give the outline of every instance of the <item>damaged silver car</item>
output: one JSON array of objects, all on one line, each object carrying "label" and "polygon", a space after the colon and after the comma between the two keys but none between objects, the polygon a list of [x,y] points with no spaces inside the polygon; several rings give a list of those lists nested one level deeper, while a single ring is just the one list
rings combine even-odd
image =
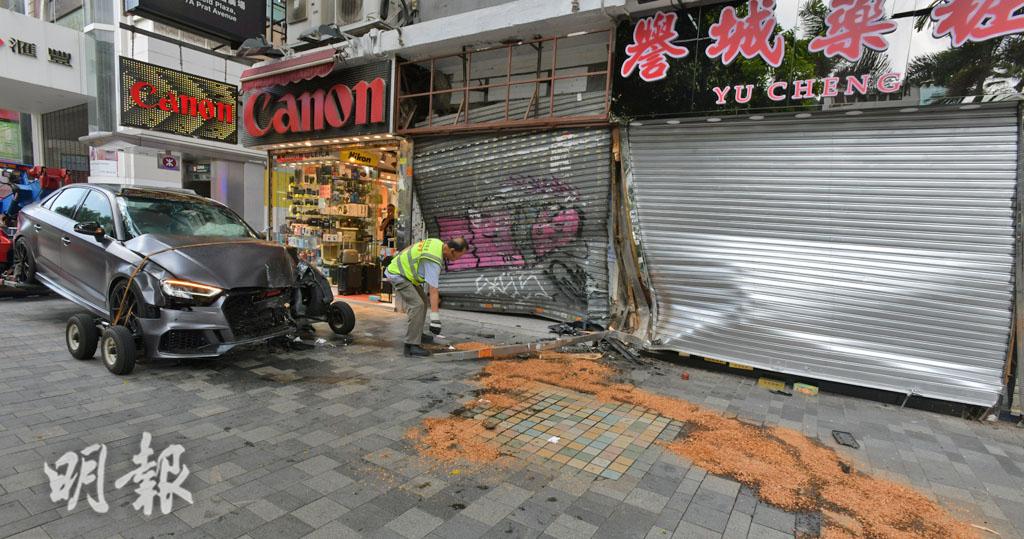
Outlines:
[{"label": "damaged silver car", "polygon": [[68,350],[78,359],[92,358],[98,345],[107,368],[120,375],[131,371],[139,351],[151,358],[215,357],[239,345],[268,340],[295,331],[289,304],[295,300],[296,260],[283,246],[262,240],[234,211],[214,201],[182,191],[95,184],[79,184],[66,187],[21,212],[15,239],[15,276],[22,281],[38,280],[60,295],[87,309],[92,315],[76,315],[67,323]]}]

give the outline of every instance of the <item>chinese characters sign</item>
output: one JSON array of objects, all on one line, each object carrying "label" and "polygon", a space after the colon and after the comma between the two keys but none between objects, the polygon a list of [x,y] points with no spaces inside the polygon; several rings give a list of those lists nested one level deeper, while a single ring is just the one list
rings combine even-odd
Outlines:
[{"label": "chinese characters sign", "polygon": [[689,49],[671,43],[679,36],[674,29],[677,16],[675,13],[665,13],[659,12],[654,16],[638,21],[633,31],[633,42],[625,47],[628,57],[621,67],[620,74],[624,77],[629,77],[636,68],[640,65],[639,76],[645,81],[651,82],[664,78],[669,67],[665,57],[684,58],[689,54]]},{"label": "chinese characters sign", "polygon": [[[620,117],[765,108],[839,108],[869,101],[898,101],[916,105],[988,94],[997,86],[1009,95],[1020,95],[1024,83],[1005,74],[1024,71],[1024,58],[1017,58],[1015,67],[998,64],[1000,58],[1013,58],[1024,45],[1024,0],[911,0],[894,7],[895,0],[824,0],[816,3],[793,0],[734,0],[720,4],[686,7],[674,12],[658,11],[619,26],[615,62],[620,68],[614,83],[613,112]],[[947,75],[964,71],[955,67],[956,62],[970,64],[970,80]],[[959,54],[955,48],[976,46],[984,41],[986,50],[975,49]],[[993,58],[990,65],[975,65],[971,58]],[[943,70],[942,63],[953,65]]]},{"label": "chinese characters sign", "polygon": [[895,31],[897,27],[896,23],[884,20],[884,0],[833,0],[831,11],[825,20],[828,27],[825,36],[818,36],[811,40],[807,50],[814,52],[822,52],[829,57],[840,55],[850,61],[856,62],[861,59],[863,49],[868,48],[878,51],[885,51],[889,47],[884,35]]},{"label": "chinese characters sign", "polygon": [[970,41],[980,42],[994,38],[1024,32],[1024,0],[943,0],[931,11],[931,19],[935,22],[934,35],[938,37],[949,35],[953,46],[959,46]]},{"label": "chinese characters sign", "polygon": [[[0,46],[9,45],[10,49],[16,54],[33,57],[38,57],[38,48],[36,43],[20,40],[12,37],[9,41],[0,40]],[[70,67],[72,64],[72,54],[68,52],[51,48],[47,48],[48,56],[50,62]]]},{"label": "chinese characters sign", "polygon": [[[136,468],[114,481],[115,490],[133,483],[136,498],[132,505],[135,510],[141,510],[145,516],[151,516],[155,501],[159,501],[160,511],[165,515],[172,511],[175,497],[193,504],[192,494],[182,486],[190,473],[188,466],[182,463],[181,458],[185,450],[181,445],[173,444],[162,450],[155,459],[151,443],[152,439],[150,433],[146,432],[142,435],[139,452],[131,459]],[[44,462],[44,470],[49,482],[51,502],[66,502],[67,511],[74,511],[83,494],[92,510],[98,513],[106,513],[109,509],[105,494],[105,472],[107,449],[104,444],[94,444],[77,453],[68,451],[56,461],[53,467]]]},{"label": "chinese characters sign", "polygon": [[739,18],[734,7],[728,6],[723,9],[719,21],[711,26],[708,33],[715,40],[705,51],[709,58],[721,57],[722,62],[727,65],[733,62],[739,53],[749,60],[759,56],[769,65],[776,67],[781,66],[785,45],[781,35],[773,35],[777,24],[774,14],[774,0],[749,0],[748,16]]},{"label": "chinese characters sign", "polygon": [[237,88],[233,85],[122,57],[121,62],[121,126],[136,127],[233,144],[237,142]]}]

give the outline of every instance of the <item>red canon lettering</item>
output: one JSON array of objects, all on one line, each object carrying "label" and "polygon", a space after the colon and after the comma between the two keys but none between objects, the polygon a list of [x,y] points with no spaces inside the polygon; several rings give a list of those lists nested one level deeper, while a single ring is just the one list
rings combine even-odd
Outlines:
[{"label": "red canon lettering", "polygon": [[132,100],[137,106],[146,109],[159,109],[163,111],[177,113],[209,120],[215,120],[230,124],[234,122],[234,105],[230,103],[216,102],[210,99],[181,94],[169,91],[157,100],[151,102],[149,98],[157,94],[157,90],[153,84],[143,81],[138,81],[132,85],[129,93]]},{"label": "red canon lettering", "polygon": [[247,99],[243,109],[243,123],[249,135],[258,138],[270,134],[305,133],[342,128],[352,120],[354,125],[364,125],[384,122],[385,82],[381,77],[369,82],[361,81],[351,87],[339,83],[326,90],[305,91],[300,94],[288,93],[275,98],[273,94],[266,90],[256,92]]}]

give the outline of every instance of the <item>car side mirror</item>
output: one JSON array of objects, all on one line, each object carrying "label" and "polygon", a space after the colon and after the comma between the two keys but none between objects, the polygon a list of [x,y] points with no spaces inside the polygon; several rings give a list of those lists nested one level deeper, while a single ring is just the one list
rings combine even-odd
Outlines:
[{"label": "car side mirror", "polygon": [[96,222],[82,222],[74,225],[74,231],[77,233],[87,235],[92,235],[96,241],[101,241],[105,235],[105,229]]}]

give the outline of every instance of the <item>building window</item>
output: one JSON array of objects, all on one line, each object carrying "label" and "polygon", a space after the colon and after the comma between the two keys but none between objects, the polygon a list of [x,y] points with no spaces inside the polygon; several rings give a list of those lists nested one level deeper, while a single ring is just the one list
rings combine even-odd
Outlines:
[{"label": "building window", "polygon": [[613,34],[608,30],[575,33],[568,36],[533,39],[423,60],[399,63],[398,132],[411,134],[476,129],[602,123],[607,121],[612,44]]}]

